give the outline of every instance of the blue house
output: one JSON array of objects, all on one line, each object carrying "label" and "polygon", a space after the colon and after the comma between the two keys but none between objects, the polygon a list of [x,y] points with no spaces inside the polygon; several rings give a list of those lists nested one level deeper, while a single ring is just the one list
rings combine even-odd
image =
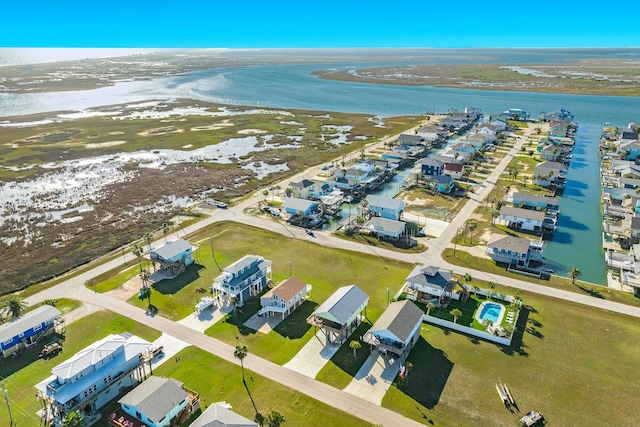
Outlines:
[{"label": "blue house", "polygon": [[378,217],[374,217],[367,221],[363,226],[363,228],[368,230],[379,237],[385,237],[391,239],[397,240],[405,234],[406,226],[406,222],[382,218]]},{"label": "blue house", "polygon": [[155,262],[159,263],[162,271],[171,276],[174,276],[182,272],[190,265],[194,262],[193,255],[193,249],[191,244],[182,239],[175,240],[166,242],[157,248],[152,248],[149,252],[150,259],[155,263]]},{"label": "blue house", "polygon": [[[173,379],[151,376],[124,396],[118,401],[124,414],[122,415],[114,413],[111,424],[117,425],[116,422],[123,424],[124,419],[136,426],[136,420],[149,427],[165,427],[182,424],[189,416],[200,408],[199,394],[185,388],[183,383]],[[120,415],[124,418],[121,422]]]},{"label": "blue house", "polygon": [[128,334],[112,334],[80,351],[70,358],[52,369],[53,375],[36,385],[40,394],[48,400],[63,417],[68,413],[79,409],[89,411],[95,411],[120,395],[122,390],[132,387],[142,380],[141,367],[144,359],[143,355],[151,347],[151,343],[136,336]]},{"label": "blue house", "polygon": [[21,349],[34,345],[43,336],[54,332],[54,321],[58,318],[62,320],[60,311],[51,305],[43,305],[17,318],[0,325],[0,347],[3,357],[6,357]]},{"label": "blue house", "polygon": [[429,186],[433,189],[434,186],[436,186],[438,192],[444,194],[449,194],[454,187],[454,182],[453,178],[449,175],[435,175],[430,178]]},{"label": "blue house", "polygon": [[285,210],[285,212],[291,216],[290,221],[306,227],[314,227],[323,222],[323,213],[319,202],[291,197],[284,200],[283,206]]},{"label": "blue house", "polygon": [[372,215],[392,220],[399,220],[404,210],[405,205],[404,201],[375,195],[367,195],[366,200],[368,204],[368,210]]},{"label": "blue house", "polygon": [[229,298],[234,297],[238,300],[238,305],[242,306],[249,297],[258,295],[271,280],[271,261],[265,260],[263,257],[254,255],[247,255],[224,269],[221,275],[215,278],[212,287],[215,292],[226,296]]},{"label": "blue house", "polygon": [[444,175],[445,162],[438,159],[430,158],[423,158],[416,162],[416,165],[420,165],[422,173],[429,176],[438,175]]}]

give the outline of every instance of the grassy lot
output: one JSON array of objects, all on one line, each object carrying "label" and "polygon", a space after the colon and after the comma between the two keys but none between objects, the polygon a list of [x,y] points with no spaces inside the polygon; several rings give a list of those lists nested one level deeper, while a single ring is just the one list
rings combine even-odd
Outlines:
[{"label": "grassy lot", "polygon": [[507,271],[504,264],[496,263],[490,259],[487,259],[474,257],[467,252],[461,250],[457,250],[455,259],[453,256],[453,250],[449,248],[443,252],[443,258],[449,262],[459,266],[504,276],[510,277],[524,281],[577,293],[585,294],[595,298],[607,300],[636,307],[640,307],[640,299],[630,293],[609,289],[608,288],[577,280],[575,285],[571,283],[570,279],[559,276],[552,276],[548,281],[514,273]]},{"label": "grassy lot", "polygon": [[507,348],[432,325],[423,326],[422,337],[408,359],[414,365],[405,384],[396,382],[383,399],[383,406],[425,423],[424,413],[435,425],[458,426],[515,426],[519,416],[506,410],[497,395],[494,384],[501,379],[508,385],[521,411],[526,412],[534,408],[540,410],[553,425],[634,425],[640,422],[640,415],[635,409],[635,400],[640,388],[640,372],[636,368],[640,355],[632,338],[640,332],[640,324],[633,318],[541,296],[525,294],[524,298],[525,308],[520,317],[513,346]]},{"label": "grassy lot", "polygon": [[[190,363],[168,361],[155,370],[154,374],[178,379],[188,387],[200,393],[202,406],[225,400],[233,406],[233,410],[250,419],[255,419],[256,412],[241,381],[241,368],[196,348],[189,347],[177,354],[181,359]],[[263,416],[274,410],[285,416],[285,426],[369,426],[372,425],[347,413],[338,410],[269,379],[245,370],[248,388],[258,411]],[[249,346],[249,359],[253,349]]]},{"label": "grassy lot", "polygon": [[434,194],[428,187],[427,183],[420,183],[402,191],[398,197],[403,199],[406,204],[406,211],[412,213],[423,216],[437,219],[450,220],[462,209],[469,198],[463,197],[457,197],[449,195],[437,193]]},{"label": "grassy lot", "polygon": [[339,287],[353,284],[357,285],[371,297],[367,311],[369,319],[377,319],[386,306],[386,286],[390,287],[393,293],[400,287],[411,270],[411,265],[356,252],[342,251],[317,245],[311,242],[287,238],[281,235],[233,223],[213,225],[204,235],[213,234],[216,247],[216,256],[221,266],[226,266],[247,253],[259,254],[272,261],[274,284],[288,278],[290,260],[293,274],[313,286],[309,301],[287,318],[273,331],[267,335],[261,334],[240,325],[260,308],[257,298],[249,301],[242,309],[244,314],[231,315],[226,322],[219,322],[205,332],[230,344],[236,343],[236,336],[240,336],[255,354],[278,363],[284,363],[292,358],[314,333],[312,329],[303,320]]},{"label": "grassy lot", "polygon": [[[18,359],[3,359],[0,365],[0,377],[6,378],[3,382],[7,390],[11,405],[12,413],[17,422],[17,426],[29,426],[40,425],[39,419],[35,413],[41,406],[41,402],[36,401],[34,385],[51,375],[51,369],[90,344],[110,334],[115,333],[129,332],[151,341],[160,336],[159,332],[129,319],[106,311],[99,311],[85,318],[80,322],[73,322],[67,326],[63,352],[49,359],[38,359],[42,346],[36,346],[25,351]],[[73,304],[59,299],[58,303],[61,310]],[[5,412],[0,412],[0,420],[6,421],[8,417]]]}]

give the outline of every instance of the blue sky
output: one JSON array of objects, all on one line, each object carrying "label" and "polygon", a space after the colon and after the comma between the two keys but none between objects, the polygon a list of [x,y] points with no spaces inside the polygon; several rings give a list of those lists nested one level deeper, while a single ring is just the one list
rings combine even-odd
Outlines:
[{"label": "blue sky", "polygon": [[633,23],[640,14],[640,2],[636,0],[617,0],[601,2],[599,7],[587,0],[531,1],[437,1],[355,1],[343,0],[223,1],[211,0],[153,1],[139,0],[99,2],[89,0],[79,1],[26,1],[6,0],[0,14],[0,47],[225,47],[229,48],[258,47],[428,47],[445,48],[468,47],[640,47],[640,26]]}]

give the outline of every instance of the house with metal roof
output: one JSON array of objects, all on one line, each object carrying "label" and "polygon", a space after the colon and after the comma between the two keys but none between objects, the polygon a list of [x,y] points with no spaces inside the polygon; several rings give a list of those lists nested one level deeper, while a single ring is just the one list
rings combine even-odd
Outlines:
[{"label": "house with metal roof", "polygon": [[166,378],[155,376],[151,376],[124,395],[118,402],[122,411],[113,412],[109,419],[109,425],[116,427],[134,426],[141,423],[149,427],[167,427],[184,423],[190,415],[200,409],[200,401],[198,393],[184,387],[183,383],[171,378]]},{"label": "house with metal roof", "polygon": [[174,276],[182,272],[190,265],[194,262],[192,245],[183,239],[179,238],[175,240],[164,242],[159,248],[152,248],[149,252],[150,259],[155,263],[159,263],[162,271],[171,276]]},{"label": "house with metal roof", "polygon": [[402,145],[405,145],[410,146],[422,144],[424,141],[422,135],[416,134],[401,134],[398,138],[398,143]]},{"label": "house with metal roof", "polygon": [[315,227],[321,224],[324,220],[323,212],[320,203],[316,201],[309,200],[292,197],[289,197],[284,200],[283,206],[286,213],[290,215],[289,222],[306,227]]},{"label": "house with metal roof", "polygon": [[558,197],[545,196],[520,192],[514,192],[512,198],[513,207],[519,207],[529,209],[552,211],[558,211],[560,202],[560,198]]},{"label": "house with metal roof", "polygon": [[288,186],[291,190],[291,197],[302,199],[310,199],[315,200],[320,198],[331,191],[331,186],[326,182],[317,181],[317,180],[304,179],[296,182],[291,181]]},{"label": "house with metal roof", "polygon": [[451,298],[457,283],[457,278],[455,278],[451,270],[447,270],[434,266],[428,266],[416,265],[405,279],[405,288],[408,298],[415,301],[426,302],[435,300],[439,303]]},{"label": "house with metal roof", "polygon": [[256,422],[242,416],[231,410],[231,407],[222,403],[215,403],[207,408],[189,427],[260,427]]},{"label": "house with metal roof", "polygon": [[521,269],[535,269],[541,266],[545,262],[542,255],[544,248],[544,242],[541,240],[532,240],[511,236],[500,236],[495,240],[488,243],[486,251],[487,255],[494,261],[509,264],[510,268]]},{"label": "house with metal roof", "polygon": [[563,189],[565,185],[568,168],[565,164],[559,162],[545,161],[535,166],[534,173],[534,184],[544,187],[551,187],[559,189]]},{"label": "house with metal roof", "polygon": [[325,332],[326,344],[337,341],[344,341],[355,330],[359,323],[361,314],[363,310],[366,317],[366,307],[369,301],[368,295],[355,285],[350,285],[339,288],[307,318],[307,322],[315,327],[319,327]]},{"label": "house with metal roof", "polygon": [[263,257],[255,255],[247,255],[223,269],[223,273],[216,277],[212,286],[214,293],[221,294],[229,298],[236,297],[238,306],[242,306],[246,300],[252,296],[258,295],[271,280],[271,261],[265,260]]},{"label": "house with metal roof", "polygon": [[379,351],[385,354],[389,354],[403,361],[407,358],[411,349],[420,337],[420,331],[424,313],[411,301],[405,300],[391,303],[388,307],[374,324],[365,334],[362,338],[364,342],[370,344],[370,351]]},{"label": "house with metal roof", "polygon": [[395,199],[371,194],[366,197],[369,213],[375,216],[380,216],[378,217],[399,221],[404,211],[405,205],[403,200]]},{"label": "house with metal roof", "polygon": [[545,212],[536,210],[513,207],[503,205],[500,209],[499,214],[499,220],[504,224],[511,228],[537,232],[541,231],[543,226],[543,221],[545,220],[546,216]]},{"label": "house with metal roof", "polygon": [[46,304],[28,312],[17,318],[8,321],[0,325],[0,349],[3,357],[6,357],[21,349],[30,347],[36,344],[45,336],[54,332],[56,322],[63,325],[64,321],[59,310],[52,306]]},{"label": "house with metal roof", "polygon": [[365,222],[362,228],[379,237],[380,238],[385,238],[397,240],[405,234],[406,230],[406,223],[402,221],[398,221],[379,217],[374,217]]},{"label": "house with metal roof", "polygon": [[307,284],[293,275],[268,291],[260,297],[260,303],[262,307],[257,314],[261,315],[265,315],[269,316],[276,313],[280,313],[283,319],[296,309],[300,305],[305,301],[308,294],[312,289],[311,285]]},{"label": "house with metal roof", "polygon": [[120,394],[122,390],[137,384],[144,376],[141,370],[145,360],[144,355],[151,346],[150,342],[136,336],[128,334],[112,334],[90,345],[62,363],[54,367],[51,371],[53,375],[35,386],[40,391],[62,416],[78,409],[90,410],[94,411],[100,408]]}]

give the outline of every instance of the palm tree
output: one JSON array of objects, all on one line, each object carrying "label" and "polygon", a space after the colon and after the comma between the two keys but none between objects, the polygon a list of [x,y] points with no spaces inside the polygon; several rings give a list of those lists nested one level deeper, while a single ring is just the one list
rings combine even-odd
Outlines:
[{"label": "palm tree", "polygon": [[569,270],[569,274],[572,280],[572,284],[575,284],[575,279],[582,274],[581,270],[578,268],[574,266]]},{"label": "palm tree", "polygon": [[269,194],[269,191],[265,189],[262,193],[263,193],[265,202],[266,202],[268,194]]},{"label": "palm tree", "polygon": [[361,346],[360,342],[356,340],[352,340],[349,345],[350,348],[353,349],[353,355],[354,359],[356,358],[357,354],[357,350],[361,348]]},{"label": "palm tree", "polygon": [[62,424],[63,427],[82,427],[84,424],[84,420],[81,412],[79,411],[75,411],[71,412],[63,419]]},{"label": "palm tree", "polygon": [[522,290],[518,288],[517,287],[514,291],[514,298],[518,301],[522,300]]},{"label": "palm tree", "polygon": [[153,236],[152,233],[148,232],[146,232],[143,236],[143,238],[148,247],[149,252],[151,250],[151,246],[150,245],[153,240]]},{"label": "palm tree", "polygon": [[426,315],[428,316],[430,313],[431,309],[435,308],[435,304],[432,302],[428,302],[426,306]]},{"label": "palm tree", "polygon": [[164,222],[162,225],[162,230],[164,237],[166,243],[167,240],[167,235],[169,234],[170,230],[170,226],[168,222]]},{"label": "palm tree", "polygon": [[151,299],[152,289],[151,287],[145,287],[141,288],[138,294],[138,299],[142,301],[146,299],[148,300],[148,308],[152,307],[151,306],[150,299]]},{"label": "palm tree", "polygon": [[462,315],[462,313],[460,309],[456,308],[452,310],[451,309],[450,313],[454,318],[454,323],[457,323],[458,317]]},{"label": "palm tree", "polygon": [[143,287],[148,287],[147,282],[148,282],[150,278],[150,274],[149,270],[145,268],[146,269],[141,269],[139,276],[142,281]]},{"label": "palm tree", "polygon": [[2,305],[2,312],[7,316],[11,318],[17,318],[21,316],[27,309],[28,303],[24,301],[18,296],[13,296],[4,301]]},{"label": "palm tree", "polygon": [[405,379],[408,378],[408,374],[411,369],[412,371],[413,365],[411,362],[406,362],[404,363],[405,369]]},{"label": "palm tree", "polygon": [[263,426],[266,427],[279,427],[285,422],[285,418],[283,415],[276,411],[272,411],[265,417]]},{"label": "palm tree", "polygon": [[497,209],[491,209],[491,222],[492,226],[495,226],[495,221],[500,215],[500,211]]},{"label": "palm tree", "polygon": [[481,289],[480,288],[478,285],[473,285],[474,291],[474,295],[477,296],[477,292]]},{"label": "palm tree", "polygon": [[234,352],[234,357],[239,360],[241,364],[242,374],[242,381],[245,385],[246,383],[244,373],[244,367],[243,362],[244,358],[248,355],[248,349],[246,345],[241,343],[236,345]]},{"label": "palm tree", "polygon": [[471,245],[472,243],[473,232],[477,229],[478,225],[477,221],[473,219],[472,219],[470,220],[469,220],[467,225],[469,230],[470,240]]},{"label": "palm tree", "polygon": [[465,273],[463,277],[466,284],[467,283],[468,283],[472,281],[472,277],[471,274],[467,273]]},{"label": "palm tree", "polygon": [[482,321],[482,325],[487,329],[491,326],[493,325],[493,321],[489,319],[485,319]]},{"label": "palm tree", "polygon": [[232,295],[234,296],[231,296],[230,301],[233,305],[234,314],[238,313],[237,312],[237,304],[239,301],[237,296],[236,295]]},{"label": "palm tree", "polygon": [[142,271],[141,261],[141,257],[143,253],[143,249],[137,244],[134,244],[132,248],[132,252],[138,259],[140,271]]},{"label": "palm tree", "polygon": [[494,290],[496,286],[496,283],[492,281],[489,281],[488,284],[489,289]]}]

